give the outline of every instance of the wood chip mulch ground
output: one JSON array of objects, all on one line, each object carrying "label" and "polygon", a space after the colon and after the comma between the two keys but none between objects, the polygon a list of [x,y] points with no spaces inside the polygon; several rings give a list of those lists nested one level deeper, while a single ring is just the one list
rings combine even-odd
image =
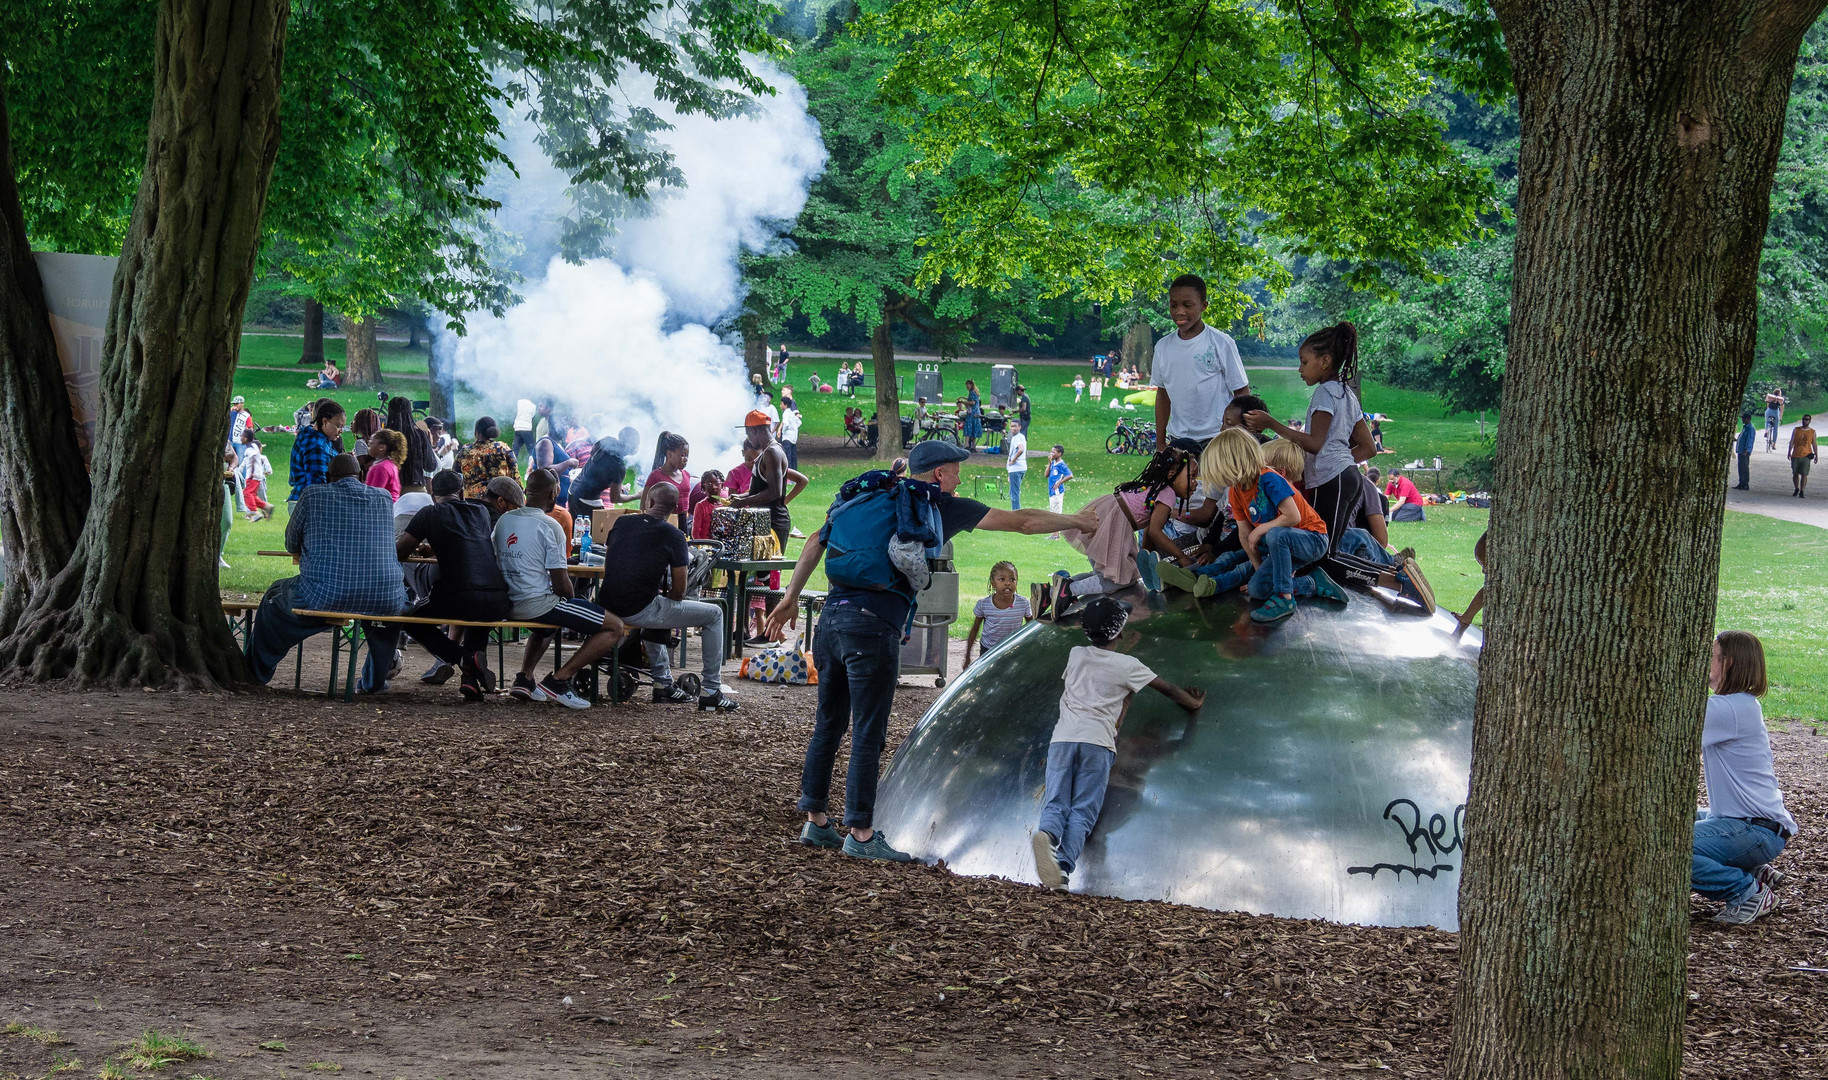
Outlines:
[{"label": "wood chip mulch ground", "polygon": [[[380,1018],[417,1025],[388,1066],[464,1042],[466,1030],[538,1032],[545,1045],[773,1063],[780,1076],[825,1061],[873,1062],[883,1074],[960,1075],[1337,1075],[1364,1070],[1436,1076],[1446,1048],[1457,956],[1452,933],[1364,928],[1075,896],[927,868],[867,864],[790,843],[811,691],[743,686],[743,711],[725,717],[645,704],[575,714],[552,706],[458,705],[454,689],[409,689],[350,705],[286,693],[231,695],[10,693],[0,711],[0,1022],[95,1004],[120,1027],[138,1031],[137,1011],[185,1019],[187,1009],[231,1013],[248,1001],[286,1001],[298,1026],[321,1014],[347,1043]],[[1780,772],[1805,832],[1785,855],[1787,908],[1752,927],[1723,932],[1696,900],[1686,1072],[1697,1077],[1798,1077],[1828,1073],[1828,974],[1797,967],[1828,968],[1828,880],[1811,856],[1828,827],[1828,743],[1807,729],[1776,735]],[[0,1038],[0,1076],[45,1068],[35,1044]],[[911,687],[898,700],[893,746],[934,695]],[[208,1071],[239,1076],[264,1060],[253,1049]]]}]

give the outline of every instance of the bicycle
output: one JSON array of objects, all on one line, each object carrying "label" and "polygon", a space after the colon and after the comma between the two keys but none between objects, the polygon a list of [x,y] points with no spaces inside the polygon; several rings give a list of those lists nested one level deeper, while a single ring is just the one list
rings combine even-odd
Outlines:
[{"label": "bicycle", "polygon": [[956,446],[962,445],[956,422],[928,420],[929,425],[916,433],[915,442],[940,441]]},{"label": "bicycle", "polygon": [[1133,424],[1127,417],[1119,418],[1115,431],[1107,438],[1106,451],[1111,454],[1151,454],[1155,452],[1157,437],[1153,422],[1140,421]]}]

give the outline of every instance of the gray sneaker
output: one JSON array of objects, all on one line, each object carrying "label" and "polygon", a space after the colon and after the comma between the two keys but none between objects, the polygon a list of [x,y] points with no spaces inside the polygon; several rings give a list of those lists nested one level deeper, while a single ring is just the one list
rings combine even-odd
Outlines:
[{"label": "gray sneaker", "polygon": [[843,854],[865,859],[885,861],[904,862],[915,861],[911,855],[893,848],[888,843],[882,830],[875,830],[868,842],[860,842],[847,832],[842,843]]},{"label": "gray sneaker", "polygon": [[1055,837],[1044,831],[1037,830],[1032,836],[1031,840],[1037,874],[1043,886],[1054,891],[1062,891],[1066,886],[1065,876],[1060,866],[1056,852]]},{"label": "gray sneaker", "polygon": [[1769,889],[1777,889],[1784,884],[1788,876],[1785,872],[1777,870],[1771,864],[1767,863],[1754,868],[1752,875],[1758,883]]},{"label": "gray sneaker", "polygon": [[829,821],[826,825],[818,825],[810,821],[804,822],[798,841],[804,846],[835,850],[842,849],[845,845],[837,830]]},{"label": "gray sneaker", "polygon": [[1779,907],[1781,903],[1775,892],[1760,882],[1752,892],[1740,900],[1729,904],[1713,918],[1714,922],[1732,925],[1746,925]]}]

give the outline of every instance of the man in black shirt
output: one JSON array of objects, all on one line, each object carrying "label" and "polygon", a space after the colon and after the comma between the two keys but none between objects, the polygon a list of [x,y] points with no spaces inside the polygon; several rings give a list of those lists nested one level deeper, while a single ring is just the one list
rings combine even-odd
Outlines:
[{"label": "man in black shirt", "polygon": [[[799,838],[807,846],[836,848],[860,858],[907,861],[912,857],[893,848],[871,825],[881,755],[899,672],[900,650],[911,607],[912,586],[905,591],[857,589],[834,584],[828,595],[814,645],[814,663],[819,675],[818,712],[804,762],[799,809],[808,816]],[[943,492],[935,499],[944,540],[978,529],[1040,535],[1072,529],[1091,535],[1098,529],[1098,513],[1088,508],[1073,516],[1035,509],[1002,510],[953,494],[960,481],[959,465],[970,453],[958,446],[931,439],[916,444],[908,454],[911,479],[935,485]],[[830,522],[806,542],[789,586],[768,617],[767,633],[772,638],[793,621],[800,592],[826,552]],[[848,729],[852,746],[845,796],[844,837],[831,824],[826,813],[836,753]]]},{"label": "man in black shirt", "polygon": [[1032,414],[1032,404],[1024,386],[1018,385],[1014,387],[1016,397],[1015,402],[1020,429],[1024,436],[1028,435]]},{"label": "man in black shirt", "polygon": [[[655,483],[644,492],[642,513],[620,517],[604,543],[605,576],[597,598],[602,606],[630,626],[645,629],[700,629],[703,661],[698,709],[734,710],[738,704],[721,690],[721,666],[724,654],[723,613],[717,605],[685,599],[689,555],[685,535],[669,521],[677,514],[682,494],[671,483]],[[647,644],[655,681],[654,702],[687,703],[693,698],[673,683],[667,646],[651,642]]]},{"label": "man in black shirt", "polygon": [[[406,612],[412,616],[477,621],[505,620],[512,609],[508,589],[495,558],[490,511],[481,502],[462,499],[463,479],[456,471],[444,470],[432,477],[433,504],[416,512],[396,541],[396,553],[401,562],[413,556],[423,542],[438,560],[438,577],[425,600]],[[480,701],[491,680],[484,664],[489,633],[486,627],[464,627],[462,646],[452,641],[440,626],[407,623],[405,631],[445,664],[460,667],[460,689],[466,702]]]}]

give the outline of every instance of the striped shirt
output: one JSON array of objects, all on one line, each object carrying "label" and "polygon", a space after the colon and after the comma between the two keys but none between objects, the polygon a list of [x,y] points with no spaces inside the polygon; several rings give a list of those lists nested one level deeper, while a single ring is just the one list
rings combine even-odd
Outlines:
[{"label": "striped shirt", "polygon": [[984,626],[980,637],[981,647],[980,655],[987,653],[1012,635],[1023,626],[1025,620],[1032,617],[1029,603],[1026,597],[1017,594],[1009,608],[998,608],[990,596],[982,597],[973,608],[974,616],[984,619]]}]

